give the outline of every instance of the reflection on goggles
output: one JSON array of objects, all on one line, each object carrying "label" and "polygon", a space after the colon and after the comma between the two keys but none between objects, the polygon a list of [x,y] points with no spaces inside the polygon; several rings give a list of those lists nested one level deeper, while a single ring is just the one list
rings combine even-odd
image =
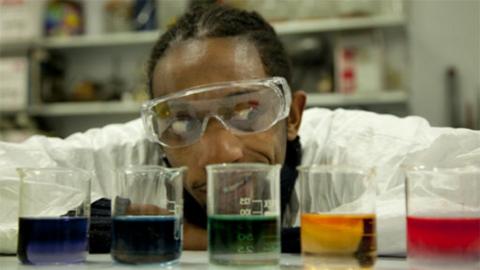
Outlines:
[{"label": "reflection on goggles", "polygon": [[223,83],[210,85],[189,89],[161,98],[146,102],[142,108],[142,116],[147,133],[150,139],[168,147],[182,147],[193,143],[201,137],[205,130],[210,118],[215,118],[227,129],[235,134],[250,134],[264,131],[270,128],[280,120],[288,116],[291,99],[289,86],[283,78],[275,77],[269,79]]}]

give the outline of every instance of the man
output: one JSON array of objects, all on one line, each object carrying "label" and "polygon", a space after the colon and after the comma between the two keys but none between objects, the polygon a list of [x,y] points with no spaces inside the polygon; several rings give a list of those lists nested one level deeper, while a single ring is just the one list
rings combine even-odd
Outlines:
[{"label": "man", "polygon": [[[241,81],[246,84],[236,90],[232,90],[233,86],[219,86],[221,91],[237,91],[223,95],[234,95],[240,97],[226,102],[236,107],[245,103],[240,103],[243,88],[252,89],[259,86],[255,84],[255,80],[276,76],[291,80],[291,73],[286,54],[273,29],[258,15],[219,6],[214,6],[206,10],[199,8],[181,18],[178,23],[164,34],[153,49],[148,70],[150,92],[153,97],[162,97],[194,87],[203,86],[203,90],[213,83]],[[168,163],[172,166],[187,166],[188,170],[185,188],[187,192],[185,209],[200,208],[193,213],[205,212],[206,198],[206,181],[205,166],[209,164],[239,162],[257,162],[275,164],[284,164],[287,141],[295,148],[297,134],[300,124],[305,101],[305,94],[300,91],[291,93],[286,82],[263,82],[274,84],[279,83],[281,90],[292,96],[291,104],[286,104],[289,110],[288,119],[269,119],[268,123],[253,132],[238,130],[234,131],[239,125],[231,125],[224,123],[213,117],[208,120],[208,124],[203,132],[197,132],[193,141],[170,147],[166,143],[163,149]],[[193,248],[206,248],[205,224],[206,220],[205,215],[193,215],[186,209],[185,240],[185,246]],[[261,117],[253,115],[262,109],[247,105],[247,107],[231,108],[230,114],[252,114],[244,117]],[[294,172],[290,183],[283,182],[285,202],[289,199],[295,178]],[[275,102],[269,106],[280,108],[284,100],[266,97],[265,103]],[[293,164],[289,164],[291,171],[295,172],[295,166],[299,164],[299,160],[294,160]],[[254,93],[249,94],[257,100],[262,97]],[[194,118],[190,115],[181,115],[179,117]],[[242,120],[249,126],[255,125]],[[161,134],[156,134],[158,138],[162,138]],[[274,92],[270,88],[267,93]],[[260,101],[259,108],[264,105]],[[177,102],[174,97],[171,102]],[[263,112],[263,117],[268,113]]]},{"label": "man", "polygon": [[[188,166],[188,171],[185,184],[184,229],[184,249],[206,249],[206,165],[217,163],[257,162],[283,165],[281,181],[282,223],[284,228],[298,225],[298,188],[296,166],[300,164],[350,164],[377,168],[378,193],[379,241],[381,253],[404,253],[404,238],[403,181],[399,165],[420,162],[448,165],[452,161],[480,162],[480,134],[474,131],[430,128],[425,120],[414,117],[400,119],[393,116],[354,111],[314,109],[303,112],[306,97],[303,91],[290,91],[291,72],[284,48],[270,25],[257,14],[221,6],[215,6],[195,9],[181,17],[175,25],[162,35],[152,51],[148,69],[149,87],[152,100],[143,107],[145,131],[138,120],[122,125],[111,125],[101,129],[94,129],[82,134],[75,134],[64,140],[37,136],[19,145],[0,143],[0,167],[39,166],[55,166],[78,167],[95,171],[97,176],[92,186],[94,198],[111,197],[109,186],[114,179],[112,169],[131,164],[165,164],[171,166]],[[283,251],[298,250],[298,242],[284,229]],[[5,175],[12,173],[5,170]],[[440,153],[442,158],[435,157]]]}]

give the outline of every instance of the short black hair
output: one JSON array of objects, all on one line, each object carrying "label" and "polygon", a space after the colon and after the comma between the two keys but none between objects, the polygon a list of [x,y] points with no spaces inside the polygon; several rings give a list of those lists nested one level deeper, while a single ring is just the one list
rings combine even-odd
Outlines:
[{"label": "short black hair", "polygon": [[168,48],[174,42],[187,40],[191,38],[212,37],[243,37],[252,42],[258,51],[266,73],[270,76],[280,76],[285,78],[291,84],[291,65],[283,45],[271,25],[260,15],[256,12],[251,12],[235,8],[222,4],[208,4],[210,5],[194,6],[188,11],[171,27],[159,38],[152,50],[148,63],[148,87],[151,97],[153,97],[153,75],[155,67],[160,58],[163,57]]}]

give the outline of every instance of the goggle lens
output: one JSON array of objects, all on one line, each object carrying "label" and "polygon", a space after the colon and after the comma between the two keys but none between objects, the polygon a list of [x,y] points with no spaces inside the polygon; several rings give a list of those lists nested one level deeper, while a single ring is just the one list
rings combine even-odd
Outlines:
[{"label": "goggle lens", "polygon": [[272,126],[281,119],[285,117],[285,98],[280,88],[274,88],[265,84],[253,84],[248,86],[236,85],[229,85],[228,88],[219,86],[184,95],[177,95],[171,98],[162,99],[147,108],[150,117],[146,120],[152,123],[145,123],[151,126],[151,131],[161,144],[170,147],[179,147],[191,144],[198,140],[202,135],[207,126],[210,119],[214,118],[221,122],[223,126],[235,134],[248,134],[264,131]]}]

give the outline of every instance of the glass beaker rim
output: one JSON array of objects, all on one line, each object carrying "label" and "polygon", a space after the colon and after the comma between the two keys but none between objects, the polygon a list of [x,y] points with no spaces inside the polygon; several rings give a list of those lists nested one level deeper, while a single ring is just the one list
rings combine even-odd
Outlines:
[{"label": "glass beaker rim", "polygon": [[227,163],[211,164],[206,166],[207,171],[224,171],[247,168],[258,171],[269,170],[273,168],[278,168],[282,166],[279,164],[257,163],[252,162],[248,162],[246,163]]},{"label": "glass beaker rim", "polygon": [[183,171],[187,170],[187,166],[175,167],[167,167],[159,165],[130,165],[119,168],[119,171],[130,172],[137,172],[160,171],[170,171],[168,172],[175,171]]},{"label": "glass beaker rim", "polygon": [[299,172],[304,173],[312,172],[317,173],[335,172],[338,173],[354,173],[369,174],[374,172],[376,168],[370,167],[364,167],[352,165],[347,165],[341,164],[343,165],[327,164],[315,164],[311,165],[301,165],[296,167]]},{"label": "glass beaker rim", "polygon": [[471,164],[458,166],[446,167],[435,166],[420,164],[407,164],[401,166],[401,169],[407,173],[438,173],[453,174],[472,173],[476,173],[480,174],[480,166],[478,166]]},{"label": "glass beaker rim", "polygon": [[36,172],[34,171],[43,172],[75,172],[85,174],[91,176],[92,172],[84,169],[79,168],[67,167],[21,167],[17,167],[16,169],[17,171],[30,172]]},{"label": "glass beaker rim", "polygon": [[87,170],[81,169],[80,168],[68,167],[18,167],[15,169],[25,171],[73,171],[87,173],[91,173]]},{"label": "glass beaker rim", "polygon": [[77,179],[77,180],[87,182],[91,182],[92,179],[94,175],[95,174],[91,171],[85,170],[85,169],[70,167],[17,167],[16,169],[17,173],[21,180],[25,178],[25,176],[34,174],[49,173],[75,173],[80,174],[84,176]]}]

